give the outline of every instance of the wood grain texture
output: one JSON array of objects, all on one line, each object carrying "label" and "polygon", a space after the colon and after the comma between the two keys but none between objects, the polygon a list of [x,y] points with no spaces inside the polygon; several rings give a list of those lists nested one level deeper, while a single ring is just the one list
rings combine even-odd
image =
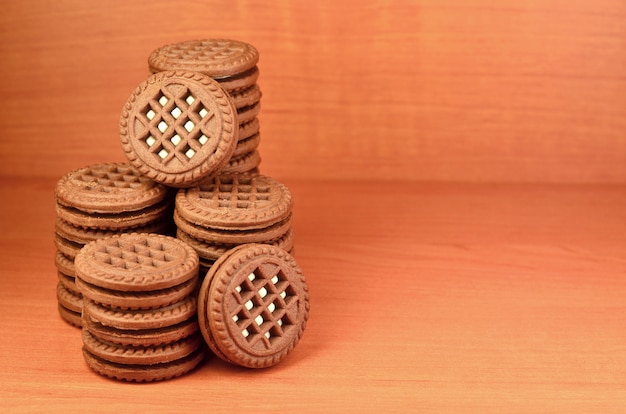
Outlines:
[{"label": "wood grain texture", "polygon": [[[231,412],[235,411],[360,412],[587,412],[620,413],[626,412],[626,280],[626,5],[622,0],[468,1],[435,0],[350,2],[322,0],[313,2],[141,1],[118,0],[99,2],[25,0],[3,4],[0,16],[0,199],[0,336],[0,411],[7,412]],[[147,74],[148,52],[166,43],[205,37],[229,37],[253,43],[260,51],[262,171],[288,185],[293,194],[296,259],[306,275],[311,295],[310,323],[295,352],[278,366],[267,370],[239,369],[213,359],[189,375],[163,383],[136,385],[111,381],[90,372],[82,358],[80,333],[63,322],[56,310],[54,252],[54,183],[69,170],[98,162],[125,161],[117,131],[122,104]]]},{"label": "wood grain texture", "polygon": [[178,379],[154,384],[135,385],[108,380],[91,372],[82,359],[80,332],[61,321],[56,311],[53,230],[52,179],[0,179],[0,197],[23,202],[0,204],[0,259],[4,265],[0,274],[0,408],[5,412],[193,412],[274,411],[315,412],[477,412],[481,413],[576,412],[623,413],[626,408],[626,341],[625,320],[626,272],[626,192],[624,186],[558,185],[489,185],[337,183],[288,180],[296,201],[294,216],[296,258],[306,276],[311,296],[310,320],[300,344],[280,365],[266,370],[249,370],[232,367],[214,358],[195,371]]},{"label": "wood grain texture", "polygon": [[470,1],[377,1],[361,2],[320,0],[315,2],[145,1],[118,0],[99,2],[26,0],[4,4],[0,20],[0,80],[2,136],[0,143],[0,174],[55,176],[93,162],[123,160],[117,126],[122,105],[133,90],[147,75],[147,55],[155,48],[170,42],[207,37],[229,37],[253,43],[261,52],[259,83],[264,93],[261,116],[263,165],[267,174],[297,178],[525,182],[625,182],[626,173],[626,5],[622,0]]}]

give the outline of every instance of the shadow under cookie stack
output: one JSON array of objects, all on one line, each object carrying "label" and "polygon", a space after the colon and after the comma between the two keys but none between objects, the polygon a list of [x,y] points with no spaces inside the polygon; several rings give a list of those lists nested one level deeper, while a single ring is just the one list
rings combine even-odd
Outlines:
[{"label": "shadow under cookie stack", "polygon": [[210,353],[231,364],[254,368],[271,367],[285,358],[298,343],[308,320],[309,300],[305,277],[293,258],[294,240],[291,228],[292,196],[287,186],[259,172],[259,120],[261,92],[258,83],[258,50],[242,41],[211,39],[166,45],[149,54],[149,76],[131,93],[120,115],[120,141],[129,163],[105,163],[78,168],[61,178],[56,185],[55,263],[58,275],[57,294],[60,317],[82,330],[84,362],[95,372],[114,379],[141,382],[169,379],[193,371]]}]

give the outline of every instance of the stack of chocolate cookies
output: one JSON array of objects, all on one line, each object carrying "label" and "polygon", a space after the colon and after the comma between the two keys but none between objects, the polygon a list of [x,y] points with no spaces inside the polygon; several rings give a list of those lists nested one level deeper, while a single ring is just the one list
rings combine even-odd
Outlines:
[{"label": "stack of chocolate cookies", "polygon": [[249,243],[262,243],[274,245],[291,252],[294,246],[293,233],[291,227],[292,195],[287,187],[273,178],[256,174],[222,174],[194,187],[178,190],[175,200],[174,220],[177,227],[177,237],[191,245],[201,258],[201,274],[205,273],[217,259],[227,251],[238,245]]},{"label": "stack of chocolate cookies", "polygon": [[88,365],[97,373],[113,378],[139,382],[160,380],[181,375],[197,366],[205,355],[202,338],[197,321],[198,256],[192,248],[176,238],[154,234],[127,233],[101,239],[87,244],[80,252],[75,259],[76,283],[83,296],[83,354]]},{"label": "stack of chocolate cookies", "polygon": [[259,59],[259,52],[251,45],[240,41],[225,39],[205,39],[182,42],[163,46],[153,51],[148,58],[149,72],[154,73],[169,71],[189,71],[201,73],[208,76],[217,81],[222,88],[231,96],[236,108],[239,129],[237,146],[228,164],[224,167],[223,172],[228,173],[257,171],[261,160],[260,154],[257,148],[260,142],[259,122],[257,117],[260,113],[262,93],[257,82],[259,75],[257,64]]},{"label": "stack of chocolate cookies", "polygon": [[209,349],[221,359],[237,365],[256,368],[272,366],[289,354],[302,336],[308,317],[309,306],[306,282],[293,257],[294,239],[291,224],[293,201],[287,186],[259,172],[259,119],[261,91],[258,85],[258,50],[244,42],[214,39],[179,43],[156,49],[149,57],[150,76],[133,91],[122,108],[119,126],[121,145],[129,163],[112,163],[89,166],[71,172],[58,181],[56,191],[55,263],[58,275],[57,296],[61,318],[82,328],[83,356],[89,368],[102,375],[121,380],[142,382],[161,380],[188,373],[204,359]]},{"label": "stack of chocolate cookies", "polygon": [[138,170],[125,163],[106,163],[84,167],[70,172],[58,181],[55,188],[56,208],[56,216],[54,242],[57,249],[55,263],[59,280],[57,286],[57,296],[60,316],[72,325],[81,326],[81,316],[82,296],[75,282],[74,259],[85,244],[112,235],[132,231],[141,232],[171,234],[174,228],[171,218],[173,206],[173,192],[166,187],[158,184],[140,174]]}]

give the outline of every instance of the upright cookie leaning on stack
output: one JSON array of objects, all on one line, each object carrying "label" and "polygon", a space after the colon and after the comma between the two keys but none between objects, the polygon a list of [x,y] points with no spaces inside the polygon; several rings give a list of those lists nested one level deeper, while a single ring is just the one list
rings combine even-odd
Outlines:
[{"label": "upright cookie leaning on stack", "polygon": [[143,176],[133,167],[125,163],[105,163],[88,166],[69,172],[57,182],[55,189],[57,219],[55,225],[55,235],[54,242],[57,249],[55,260],[58,276],[57,297],[59,304],[59,313],[64,320],[74,325],[81,325],[80,315],[82,303],[82,297],[75,283],[74,259],[84,245],[94,240],[129,231],[150,232],[168,234],[173,232],[173,223],[171,217],[173,206],[173,191]]},{"label": "upright cookie leaning on stack", "polygon": [[230,160],[236,146],[238,137],[237,113],[231,97],[211,77],[195,72],[173,71],[155,73],[140,84],[130,96],[125,104],[120,117],[120,140],[124,151],[131,164],[143,174],[158,182],[171,187],[188,187],[223,170]]},{"label": "upright cookie leaning on stack", "polygon": [[257,80],[259,76],[259,70],[257,66],[259,54],[256,48],[248,43],[227,39],[204,39],[188,41],[166,45],[154,50],[148,58],[148,65],[151,73],[175,70],[181,70],[198,72],[206,75],[217,81],[231,96],[236,106],[240,132],[237,147],[228,165],[222,171],[226,173],[239,172],[256,172],[261,161],[260,155],[257,149],[260,140],[258,118],[261,107],[260,101],[262,96]]}]

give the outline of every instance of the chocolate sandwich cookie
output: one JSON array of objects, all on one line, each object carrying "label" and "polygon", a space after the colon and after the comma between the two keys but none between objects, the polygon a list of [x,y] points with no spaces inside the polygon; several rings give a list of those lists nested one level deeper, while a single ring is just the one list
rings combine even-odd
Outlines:
[{"label": "chocolate sandwich cookie", "polygon": [[74,208],[70,208],[57,203],[56,208],[57,217],[68,223],[78,227],[82,227],[88,229],[98,229],[120,231],[143,226],[156,222],[162,222],[167,220],[171,211],[171,204],[170,200],[164,200],[155,205],[136,211],[128,211],[116,213],[91,213],[82,211]]},{"label": "chocolate sandwich cookie", "polygon": [[63,273],[69,277],[74,278],[75,276],[75,270],[74,263],[73,259],[65,255],[58,250],[55,255],[55,266],[59,272]]},{"label": "chocolate sandwich cookie", "polygon": [[125,310],[158,308],[176,303],[193,294],[197,286],[197,278],[195,277],[176,286],[163,289],[137,292],[138,291],[122,291],[100,287],[87,282],[80,278],[76,278],[75,284],[80,290],[81,294],[83,293],[96,303],[115,308]]},{"label": "chocolate sandwich cookie", "polygon": [[176,210],[174,214],[174,219],[179,231],[182,231],[195,238],[213,244],[227,244],[236,245],[252,243],[265,243],[283,236],[291,229],[291,215],[282,221],[260,229],[232,229],[228,230],[216,229],[193,224],[182,218]]},{"label": "chocolate sandwich cookie", "polygon": [[103,376],[118,380],[133,382],[152,382],[170,379],[181,376],[191,371],[199,365],[205,357],[205,353],[201,346],[190,354],[182,358],[166,363],[159,363],[150,365],[138,364],[121,364],[108,361],[93,354],[83,346],[83,356],[88,366],[95,372]]},{"label": "chocolate sandwich cookie", "polygon": [[83,348],[93,355],[109,362],[121,364],[151,366],[149,365],[168,363],[182,358],[190,354],[199,348],[201,344],[201,338],[197,336],[189,336],[167,344],[147,346],[134,346],[118,344],[104,340],[93,335],[86,329],[82,329]]},{"label": "chocolate sandwich cookie", "polygon": [[55,265],[57,269],[57,273],[59,281],[65,288],[75,294],[80,296],[80,292],[76,284],[75,277],[75,271],[73,261],[73,259],[65,255],[57,250],[55,257]]},{"label": "chocolate sandwich cookie", "polygon": [[247,89],[256,84],[260,74],[259,70],[256,66],[246,71],[233,75],[225,77],[215,77],[214,79],[218,81],[223,88],[230,93],[235,93],[239,91]]},{"label": "chocolate sandwich cookie", "polygon": [[258,118],[254,118],[247,122],[240,124],[239,127],[238,138],[240,142],[259,133],[260,131],[260,122]]},{"label": "chocolate sandwich cookie", "polygon": [[261,229],[284,220],[290,215],[293,204],[292,196],[287,186],[270,177],[261,175],[234,174],[230,175],[220,175],[204,182],[197,186],[178,191],[175,200],[175,211],[184,219],[193,224],[215,229]]},{"label": "chocolate sandwich cookie", "polygon": [[57,284],[57,288],[56,293],[58,305],[58,312],[62,319],[72,325],[78,327],[82,327],[82,320],[81,315],[83,303],[82,296],[68,289],[59,281]]},{"label": "chocolate sandwich cookie", "polygon": [[[260,143],[260,133],[257,133],[245,139],[240,139],[237,144],[230,163],[242,157],[251,153],[257,149]],[[260,155],[259,158],[259,162],[256,164],[260,163]],[[224,173],[224,170],[221,172]]]},{"label": "chocolate sandwich cookie", "polygon": [[64,306],[60,302],[57,305],[58,312],[61,319],[70,325],[77,328],[82,328],[82,318],[81,314],[70,310]]},{"label": "chocolate sandwich cookie", "polygon": [[259,86],[256,84],[248,88],[235,92],[231,93],[234,104],[237,109],[248,107],[254,105],[260,101],[262,96],[262,93]]},{"label": "chocolate sandwich cookie", "polygon": [[[179,229],[177,232],[177,238],[185,242],[193,248],[198,254],[200,259],[210,263],[214,262],[228,251],[238,246],[237,244],[228,244],[210,243],[204,240],[193,237]],[[280,248],[290,253],[293,249],[294,243],[293,231],[290,229],[280,237],[275,239],[269,240],[266,243]]]},{"label": "chocolate sandwich cookie", "polygon": [[72,260],[76,257],[83,245],[79,243],[73,242],[63,237],[55,232],[53,239],[54,244],[57,250],[65,256]]},{"label": "chocolate sandwich cookie", "polygon": [[166,235],[172,231],[173,223],[171,216],[172,208],[168,205],[168,213],[162,217],[157,217],[157,219],[144,225],[136,227],[122,227],[118,230],[104,229],[93,227],[81,227],[64,220],[57,216],[55,224],[55,232],[64,239],[77,244],[80,248],[92,241],[128,232],[143,233],[153,233]]},{"label": "chocolate sandwich cookie", "polygon": [[236,75],[245,74],[245,77],[255,78],[255,73],[246,73],[255,69],[259,59],[259,53],[255,47],[247,43],[229,39],[202,39],[180,42],[163,46],[153,51],[148,58],[148,66],[152,73],[173,70],[182,70],[199,72],[214,78],[228,80]]},{"label": "chocolate sandwich cookie", "polygon": [[76,276],[86,282],[98,287],[125,292],[143,292],[164,289],[179,285],[197,276],[198,264],[197,253],[190,247],[176,238],[156,234],[126,233],[94,241],[86,245],[75,259]]},{"label": "chocolate sandwich cookie", "polygon": [[59,303],[66,308],[80,315],[82,311],[82,298],[64,287],[66,286],[59,282],[57,284],[57,296]]},{"label": "chocolate sandwich cookie", "polygon": [[233,174],[250,173],[258,176],[258,168],[261,162],[260,154],[258,150],[254,149],[254,150],[232,158],[226,166],[222,169],[222,174]]},{"label": "chocolate sandwich cookie", "polygon": [[167,231],[166,223],[171,221],[172,191],[166,187],[142,176],[138,170],[126,163],[104,163],[84,167],[70,172],[57,182],[55,190],[57,220],[56,231],[63,239],[81,245],[88,241],[106,236],[116,231],[125,231],[131,228],[145,226],[142,231],[158,232]]},{"label": "chocolate sandwich cookie", "polygon": [[56,200],[59,205],[86,213],[119,213],[129,211],[139,211],[145,208],[156,205],[168,197],[169,190],[144,176],[135,168],[126,163],[103,163],[84,167],[70,172],[63,177],[57,182],[55,190]]},{"label": "chocolate sandwich cookie", "polygon": [[148,328],[144,329],[135,329],[131,330],[112,327],[100,323],[91,316],[88,307],[83,309],[82,320],[83,326],[93,335],[105,341],[126,345],[137,346],[143,346],[160,345],[174,342],[178,340],[198,333],[199,329],[196,316],[185,320],[179,323],[168,326],[155,329]]},{"label": "chocolate sandwich cookie", "polygon": [[156,308],[142,309],[124,309],[98,304],[88,297],[88,292],[83,292],[83,307],[89,314],[92,320],[106,326],[121,329],[131,330],[158,329],[172,326],[192,318],[196,309],[197,304],[195,296],[189,296],[178,302],[169,305]]},{"label": "chocolate sandwich cookie", "polygon": [[252,105],[242,107],[237,109],[237,117],[240,124],[244,124],[248,122],[253,121],[260,113],[261,109],[261,105],[260,101]]},{"label": "chocolate sandwich cookie", "polygon": [[238,138],[238,126],[237,111],[231,98],[212,77],[196,72],[168,71],[155,73],[137,87],[124,105],[120,119],[120,136],[122,147],[131,164],[143,174],[155,181],[169,186],[181,188],[191,186],[203,179],[216,174],[228,163],[235,148]]},{"label": "chocolate sandwich cookie", "polygon": [[211,268],[201,286],[198,301],[198,318],[201,332],[207,344],[216,355],[227,362],[251,368],[262,368],[277,364],[291,352],[299,341],[305,329],[309,312],[309,301],[308,288],[303,274],[292,256],[283,250],[274,246],[253,244],[238,246],[220,257]]}]

